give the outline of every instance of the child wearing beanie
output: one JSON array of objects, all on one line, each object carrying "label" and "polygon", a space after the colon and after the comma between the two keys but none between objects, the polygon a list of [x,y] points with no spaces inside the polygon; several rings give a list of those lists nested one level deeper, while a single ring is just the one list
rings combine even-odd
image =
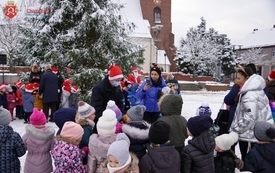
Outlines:
[{"label": "child wearing beanie", "polygon": [[95,116],[95,109],[84,101],[79,101],[78,104],[78,109],[75,122],[79,124],[83,128],[84,132],[81,141],[79,145],[80,149],[83,149],[86,153],[87,154],[83,161],[84,164],[87,164],[88,150],[89,139],[90,137],[93,133],[93,128],[95,124],[94,122]]},{"label": "child wearing beanie", "polygon": [[148,152],[144,155],[140,161],[140,171],[143,172],[149,172],[168,173],[166,172],[173,173],[179,173],[180,171],[180,167],[181,161],[179,152],[175,149],[175,147],[170,145],[169,141],[170,125],[163,121],[159,120],[157,121],[151,125],[149,132],[149,137],[150,143],[147,147]]},{"label": "child wearing beanie", "polygon": [[201,106],[200,105],[197,109],[196,115],[199,116],[207,116],[211,117],[212,112],[210,106],[209,108],[209,103],[205,102],[203,102],[202,101]]},{"label": "child wearing beanie", "polygon": [[54,173],[67,172],[83,173],[87,173],[88,172],[87,165],[83,165],[82,159],[85,157],[85,153],[83,150],[79,149],[79,144],[81,140],[84,133],[84,131],[82,127],[78,124],[74,122],[69,121],[64,124],[60,134],[56,136],[56,141],[52,150],[51,151],[52,156],[54,161],[55,168]]},{"label": "child wearing beanie", "polygon": [[231,133],[218,136],[215,138],[216,146],[214,151],[215,173],[222,173],[226,172],[227,173],[233,173],[235,172],[235,168],[242,169],[243,165],[243,161],[237,157],[235,153],[231,150],[231,146],[235,144],[238,140],[238,134],[234,132],[231,132]]},{"label": "child wearing beanie", "polygon": [[20,135],[16,132],[13,129],[9,124],[12,121],[10,112],[6,109],[2,107],[0,107],[0,150],[1,148],[0,157],[0,172],[3,173],[19,173],[20,171],[20,161],[17,157],[21,157],[25,154],[26,150],[22,139]]},{"label": "child wearing beanie", "polygon": [[213,173],[215,172],[214,167],[214,163],[213,152],[215,148],[215,142],[214,138],[213,133],[210,129],[213,125],[213,121],[211,117],[205,116],[196,116],[190,118],[187,123],[187,134],[192,137],[193,137],[192,140],[188,140],[188,145],[183,148],[181,155],[181,172],[183,173],[198,172],[209,173]]},{"label": "child wearing beanie", "polygon": [[116,103],[112,100],[109,100],[107,104],[106,109],[109,109],[114,111],[116,115],[117,122],[116,127],[116,134],[119,133],[123,132],[122,131],[122,122],[121,124],[122,118],[122,114],[121,110],[117,107]]},{"label": "child wearing beanie", "polygon": [[259,122],[255,124],[254,129],[254,133],[256,138],[259,142],[249,151],[244,162],[244,167],[242,171],[258,172],[265,173],[271,173],[275,172],[275,161],[274,157],[275,153],[275,128],[274,124],[271,124],[267,122]]},{"label": "child wearing beanie", "polygon": [[53,171],[52,162],[50,152],[53,146],[55,137],[54,138],[55,131],[53,127],[45,125],[47,120],[45,114],[37,109],[38,108],[34,108],[32,113],[30,117],[30,125],[26,125],[26,132],[23,136],[22,138],[26,147],[28,151],[26,158],[24,169],[24,173],[31,173],[38,172],[49,173]]},{"label": "child wearing beanie", "polygon": [[89,149],[88,160],[89,172],[92,173],[100,173],[100,166],[107,158],[107,152],[109,147],[116,139],[117,134],[115,134],[117,121],[116,117],[116,113],[112,110],[110,109],[106,109],[102,114],[97,123],[97,130],[98,134],[92,134],[89,141]]},{"label": "child wearing beanie", "polygon": [[149,132],[150,124],[149,124],[145,121],[143,121],[143,116],[146,109],[146,107],[142,105],[138,105],[133,107],[132,107],[126,112],[127,123],[122,125],[122,131],[127,135],[130,140],[130,151],[133,152],[140,160],[146,153],[146,145],[149,141]]},{"label": "child wearing beanie", "polygon": [[112,173],[119,172],[124,173],[128,172],[135,173],[139,173],[139,167],[138,165],[139,161],[137,157],[132,153],[129,152],[129,148],[130,142],[128,138],[124,133],[121,133],[117,135],[116,139],[117,140],[112,143],[108,149],[107,154],[107,160],[103,163],[101,165],[101,172],[106,173]]}]

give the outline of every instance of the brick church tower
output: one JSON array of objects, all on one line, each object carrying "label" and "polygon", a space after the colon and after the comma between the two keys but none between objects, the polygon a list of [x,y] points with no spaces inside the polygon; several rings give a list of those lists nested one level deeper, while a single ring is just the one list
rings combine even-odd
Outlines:
[{"label": "brick church tower", "polygon": [[164,50],[171,64],[170,69],[171,72],[176,71],[176,65],[174,61],[173,60],[175,56],[176,50],[176,48],[174,44],[174,34],[172,33],[171,12],[171,1],[173,0],[140,0],[142,10],[143,18],[149,21],[149,22],[151,26],[151,34],[154,39],[155,46],[156,46],[158,50]]}]

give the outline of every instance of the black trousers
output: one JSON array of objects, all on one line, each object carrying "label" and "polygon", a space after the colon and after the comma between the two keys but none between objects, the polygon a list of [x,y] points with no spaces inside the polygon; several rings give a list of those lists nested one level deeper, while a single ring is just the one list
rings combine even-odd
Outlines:
[{"label": "black trousers", "polygon": [[158,117],[159,119],[160,112],[149,112],[145,111],[144,114],[143,120],[147,121],[149,124],[153,124],[156,120],[157,122]]},{"label": "black trousers", "polygon": [[25,122],[30,122],[29,119],[32,113],[33,112],[25,112],[25,114],[24,118]]},{"label": "black trousers", "polygon": [[245,161],[246,156],[248,152],[251,148],[253,148],[256,143],[250,143],[251,147],[250,145],[250,149],[248,149],[248,146],[249,142],[243,141],[239,141],[239,147],[241,155],[242,160]]},{"label": "black trousers", "polygon": [[47,103],[43,103],[43,111],[46,117],[47,120],[49,116],[49,109],[51,109],[50,120],[50,121],[54,121],[53,118],[53,114],[57,109],[57,102],[51,102]]}]

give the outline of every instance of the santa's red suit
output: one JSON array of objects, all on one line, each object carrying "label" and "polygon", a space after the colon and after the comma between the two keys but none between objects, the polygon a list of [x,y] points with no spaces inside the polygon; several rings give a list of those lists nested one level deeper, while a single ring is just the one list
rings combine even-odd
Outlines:
[{"label": "santa's red suit", "polygon": [[135,67],[131,67],[131,71],[132,73],[127,76],[129,77],[126,79],[132,83],[135,83],[140,84],[141,80],[139,76],[138,69]]}]

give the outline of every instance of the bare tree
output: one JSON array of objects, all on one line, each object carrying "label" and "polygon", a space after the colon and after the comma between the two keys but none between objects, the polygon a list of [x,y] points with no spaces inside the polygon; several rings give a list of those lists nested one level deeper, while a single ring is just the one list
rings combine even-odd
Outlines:
[{"label": "bare tree", "polygon": [[242,64],[246,64],[253,63],[260,66],[265,65],[271,62],[268,60],[264,60],[263,58],[268,55],[267,54],[263,54],[263,51],[261,47],[253,47],[251,48],[250,48],[246,51],[243,53],[241,53],[241,55],[239,59],[239,62]]}]

